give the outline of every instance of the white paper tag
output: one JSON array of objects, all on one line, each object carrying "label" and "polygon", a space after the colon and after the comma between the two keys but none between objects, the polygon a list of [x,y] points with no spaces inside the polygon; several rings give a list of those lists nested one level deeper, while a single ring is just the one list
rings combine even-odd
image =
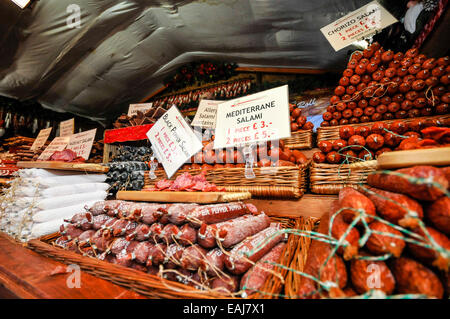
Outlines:
[{"label": "white paper tag", "polygon": [[130,116],[130,117],[138,113],[136,112],[138,111],[142,111],[140,112],[144,113],[153,107],[153,103],[141,103],[139,104],[130,104],[128,111],[128,116]]},{"label": "white paper tag", "polygon": [[59,151],[61,151],[65,149],[70,139],[71,138],[67,136],[65,137],[56,137],[46,148],[40,155],[38,158],[38,160],[46,161],[47,160],[52,156],[54,152]]},{"label": "white paper tag", "polygon": [[192,156],[202,149],[202,144],[190,126],[186,122],[181,114],[174,104],[167,112],[163,114],[147,133],[147,136],[151,142],[154,153],[160,163],[162,164],[168,178],[172,177],[175,172]]},{"label": "white paper tag", "polygon": [[92,147],[95,137],[97,128],[91,130],[71,135],[70,140],[67,146],[67,149],[70,149],[75,152],[78,156],[82,157],[86,160],[88,160]]},{"label": "white paper tag", "polygon": [[59,135],[60,137],[67,136],[71,136],[75,131],[75,125],[74,118],[71,119],[66,121],[62,121],[60,124],[60,131]]},{"label": "white paper tag", "polygon": [[264,141],[283,139],[291,136],[290,125],[290,119],[288,95],[288,85],[264,91],[244,97],[232,100],[219,104],[217,114],[214,145],[214,149],[222,149],[232,147],[237,147]]},{"label": "white paper tag", "polygon": [[38,135],[30,148],[30,150],[34,150],[38,149],[43,146],[46,142],[52,130],[52,127],[51,127],[44,129],[40,130],[39,134]]},{"label": "white paper tag", "polygon": [[335,51],[337,51],[355,42],[368,37],[388,26],[398,21],[398,20],[376,1],[373,1],[368,4],[350,13],[336,21],[320,29]]},{"label": "white paper tag", "polygon": [[194,118],[192,122],[192,126],[200,127],[205,128],[210,128],[214,129],[216,125],[217,108],[219,104],[223,103],[223,101],[209,100],[201,100]]}]

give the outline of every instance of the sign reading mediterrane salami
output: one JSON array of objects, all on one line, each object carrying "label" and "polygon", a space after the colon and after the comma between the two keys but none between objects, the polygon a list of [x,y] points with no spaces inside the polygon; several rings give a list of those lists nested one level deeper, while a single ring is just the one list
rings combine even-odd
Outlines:
[{"label": "sign reading mediterrane salami", "polygon": [[214,144],[214,149],[218,149],[243,146],[243,145],[286,138],[291,136],[288,94],[288,85],[283,86],[271,89],[219,104],[218,108]]}]

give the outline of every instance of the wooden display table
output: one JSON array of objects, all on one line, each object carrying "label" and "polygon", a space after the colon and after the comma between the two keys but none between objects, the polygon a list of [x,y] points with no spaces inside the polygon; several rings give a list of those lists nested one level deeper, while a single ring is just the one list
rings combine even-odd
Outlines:
[{"label": "wooden display table", "polygon": [[[68,278],[72,273],[65,273],[66,265],[40,255],[31,250],[24,247],[16,242],[4,233],[0,233],[0,298],[47,299],[143,299],[145,297],[137,293],[114,284],[81,271],[81,288],[68,288],[66,282]],[[55,271],[59,273],[51,275]]]}]

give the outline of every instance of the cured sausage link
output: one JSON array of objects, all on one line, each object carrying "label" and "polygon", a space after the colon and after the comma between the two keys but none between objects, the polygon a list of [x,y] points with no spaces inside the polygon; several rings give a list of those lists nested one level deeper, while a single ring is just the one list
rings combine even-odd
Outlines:
[{"label": "cured sausage link", "polygon": [[222,222],[228,220],[251,213],[254,213],[254,206],[250,204],[247,205],[238,201],[233,203],[226,203],[210,205],[200,206],[195,209],[188,214],[187,218],[191,223],[195,227],[200,227],[202,223],[208,224],[212,224]]},{"label": "cured sausage link", "polygon": [[211,225],[202,224],[198,232],[198,243],[205,248],[212,248],[216,246],[216,239],[221,241],[223,247],[228,248],[240,242],[249,236],[251,236],[270,226],[270,218],[263,213],[256,216],[250,215],[246,215],[223,222]]},{"label": "cured sausage link", "polygon": [[256,262],[258,260],[269,251],[277,244],[285,238],[285,234],[281,232],[281,228],[280,224],[275,224],[246,239],[234,247],[224,261],[227,269],[233,274],[239,275],[244,273],[252,266],[252,262]]}]

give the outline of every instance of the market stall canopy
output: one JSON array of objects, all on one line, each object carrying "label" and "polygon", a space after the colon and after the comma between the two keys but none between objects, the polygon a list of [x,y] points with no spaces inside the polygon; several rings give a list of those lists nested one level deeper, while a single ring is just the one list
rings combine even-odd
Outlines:
[{"label": "market stall canopy", "polygon": [[0,27],[0,95],[21,99],[36,99],[45,107],[53,110],[72,113],[101,121],[113,118],[127,109],[128,104],[138,102],[150,93],[162,86],[163,79],[181,65],[196,60],[218,60],[235,62],[242,66],[268,66],[319,69],[335,68],[346,63],[347,49],[335,52],[321,33],[320,28],[370,2],[366,0],[262,0],[258,1],[240,0],[199,0],[195,1],[155,0],[56,0],[32,1],[30,7],[22,11],[9,0],[0,0],[2,23]]}]

